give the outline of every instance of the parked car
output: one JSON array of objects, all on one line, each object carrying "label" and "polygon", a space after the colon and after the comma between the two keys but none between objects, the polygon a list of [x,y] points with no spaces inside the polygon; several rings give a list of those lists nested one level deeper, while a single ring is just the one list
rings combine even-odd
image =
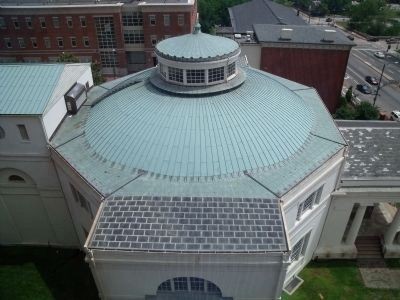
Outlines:
[{"label": "parked car", "polygon": [[347,38],[352,41],[354,40],[354,36],[350,34],[346,36],[348,37]]},{"label": "parked car", "polygon": [[400,122],[400,111],[396,110],[394,111],[392,111],[390,117],[391,120]]},{"label": "parked car", "polygon": [[356,86],[357,90],[358,90],[363,93],[366,94],[371,94],[372,92],[369,86],[364,84],[359,84]]},{"label": "parked car", "polygon": [[395,43],[399,40],[396,38],[388,38],[390,39],[386,39],[386,43],[391,44]]},{"label": "parked car", "polygon": [[371,37],[366,40],[369,41],[375,42],[379,41],[379,38],[375,37]]},{"label": "parked car", "polygon": [[328,17],[327,19],[326,17],[326,22],[332,22],[332,18]]},{"label": "parked car", "polygon": [[376,77],[368,76],[366,76],[365,79],[367,82],[373,85],[378,85],[378,81]]},{"label": "parked car", "polygon": [[374,53],[375,56],[379,58],[385,58],[385,54],[383,52],[379,51],[378,51]]}]

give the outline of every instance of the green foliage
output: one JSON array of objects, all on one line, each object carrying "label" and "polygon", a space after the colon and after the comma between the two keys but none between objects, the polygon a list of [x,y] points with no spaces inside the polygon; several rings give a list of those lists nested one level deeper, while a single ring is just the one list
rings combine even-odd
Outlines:
[{"label": "green foliage", "polygon": [[350,120],[354,120],[356,117],[356,112],[353,106],[350,105],[345,103],[345,104],[340,106],[337,110],[334,116],[335,119]]},{"label": "green foliage", "polygon": [[200,22],[202,26],[202,31],[205,32],[210,33],[212,29],[215,25],[230,26],[230,19],[229,15],[228,8],[248,1],[249,0],[198,0],[198,7],[200,19]]},{"label": "green foliage", "polygon": [[334,14],[342,13],[350,8],[351,4],[351,0],[322,0],[321,3],[323,6],[324,4],[329,12],[329,13]]},{"label": "green foliage", "polygon": [[353,95],[353,88],[354,87],[350,86],[347,91],[345,95],[345,100],[348,102],[346,103],[350,103],[352,99]]},{"label": "green foliage", "polygon": [[101,70],[101,66],[99,62],[96,61],[91,63],[92,77],[93,77],[94,85],[98,85],[104,82],[105,82],[105,80]]},{"label": "green foliage", "polygon": [[79,61],[79,59],[71,53],[63,52],[62,55],[61,53],[57,59],[57,62],[63,62],[78,63]]},{"label": "green foliage", "polygon": [[363,100],[360,104],[355,107],[356,114],[355,119],[360,120],[378,120],[379,118],[379,109],[371,103],[364,101]]},{"label": "green foliage", "polygon": [[294,1],[286,0],[274,0],[274,2],[276,2],[280,4],[288,7],[292,7],[294,3],[292,2]]},{"label": "green foliage", "polygon": [[[101,69],[101,66],[99,62],[95,61],[96,62],[91,63],[91,67],[94,84],[94,85],[98,85],[104,82],[105,82]],[[77,63],[80,61],[77,57],[70,53],[63,52],[63,53],[58,56],[57,62],[73,63]]]},{"label": "green foliage", "polygon": [[396,35],[400,34],[400,26],[399,21],[395,20],[396,12],[387,5],[385,0],[365,0],[356,5],[352,6],[349,12],[350,20],[349,25],[350,29],[354,29],[371,35]]}]

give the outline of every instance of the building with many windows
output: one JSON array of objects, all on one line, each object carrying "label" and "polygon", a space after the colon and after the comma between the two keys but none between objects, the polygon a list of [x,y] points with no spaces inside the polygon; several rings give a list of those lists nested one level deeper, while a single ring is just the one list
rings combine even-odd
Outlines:
[{"label": "building with many windows", "polygon": [[62,52],[68,52],[75,56],[82,62],[90,62],[97,61],[101,63],[105,74],[117,76],[138,71],[156,64],[154,49],[156,43],[166,38],[191,32],[197,13],[195,0],[162,1],[158,0],[140,1],[84,1],[80,0],[68,1],[59,0],[53,1],[27,0],[19,1],[0,1],[0,62],[55,62]]},{"label": "building with many windows", "polygon": [[[397,144],[400,127],[385,124],[380,128],[361,128],[359,123],[343,124],[340,132],[315,89],[242,64],[240,47],[234,40],[202,33],[198,23],[193,33],[164,40],[156,45],[157,66],[95,87],[84,93],[92,85],[86,71],[65,72],[77,65],[7,65],[2,80],[1,93],[8,96],[1,99],[0,138],[0,205],[7,208],[0,210],[0,244],[41,244],[75,246],[85,251],[101,298],[151,300],[178,299],[211,299],[215,300],[278,299],[284,289],[291,293],[301,281],[296,276],[312,258],[353,257],[357,254],[356,239],[363,232],[371,233],[366,210],[380,211],[391,202],[399,202]],[[374,234],[383,235],[382,245],[387,256],[399,256],[400,213],[394,208],[386,226],[373,226]],[[29,228],[27,219],[41,220]],[[37,142],[43,154],[34,152]],[[44,167],[37,168],[39,159],[44,161]],[[385,145],[377,145],[384,135]],[[24,83],[18,91],[19,79]]]}]

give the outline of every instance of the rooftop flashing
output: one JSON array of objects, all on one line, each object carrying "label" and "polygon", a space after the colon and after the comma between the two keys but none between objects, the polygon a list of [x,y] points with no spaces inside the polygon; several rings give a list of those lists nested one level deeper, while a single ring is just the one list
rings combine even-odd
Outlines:
[{"label": "rooftop flashing", "polygon": [[155,50],[157,55],[169,60],[185,62],[204,62],[221,60],[235,55],[240,53],[240,48],[238,43],[230,39],[222,37],[206,34],[201,32],[201,26],[198,22],[194,29],[193,33],[166,39],[158,43]]}]

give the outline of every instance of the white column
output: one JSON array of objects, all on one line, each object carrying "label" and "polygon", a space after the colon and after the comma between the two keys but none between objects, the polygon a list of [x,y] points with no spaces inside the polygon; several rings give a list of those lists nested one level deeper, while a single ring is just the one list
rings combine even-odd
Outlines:
[{"label": "white column", "polygon": [[355,241],[362,223],[363,218],[366,210],[366,206],[364,206],[360,205],[358,208],[352,223],[345,242],[346,245],[354,245]]},{"label": "white column", "polygon": [[385,244],[393,244],[394,239],[396,234],[400,229],[400,209],[398,209],[396,214],[391,223],[389,227],[386,231],[384,235],[384,238]]}]

